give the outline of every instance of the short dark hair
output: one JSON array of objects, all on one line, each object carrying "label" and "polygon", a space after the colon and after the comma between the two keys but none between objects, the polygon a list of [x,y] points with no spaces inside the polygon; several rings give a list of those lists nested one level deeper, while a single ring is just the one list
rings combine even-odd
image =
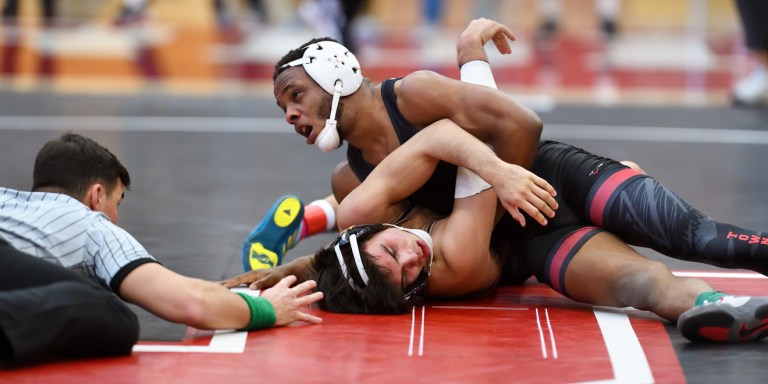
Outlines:
[{"label": "short dark hair", "polygon": [[290,51],[281,58],[276,64],[274,68],[273,77],[273,81],[283,72],[288,69],[282,66],[290,62],[301,58],[308,47],[312,44],[324,41],[330,41],[338,43],[338,41],[332,38],[328,37],[322,37],[320,38],[315,38],[305,43],[298,48],[294,49]]},{"label": "short dark hair", "polygon": [[[350,274],[356,285],[363,288],[358,290],[351,286],[348,279],[343,275],[337,256],[333,247],[329,246],[318,250],[313,257],[312,268],[315,272],[315,278],[318,290],[324,292],[324,298],[317,304],[321,309],[332,312],[339,313],[372,314],[399,314],[408,312],[408,303],[403,298],[403,293],[400,287],[396,286],[388,276],[392,273],[388,270],[377,266],[373,262],[373,256],[363,250],[363,245],[371,235],[387,228],[383,226],[367,233],[364,239],[358,239],[362,261],[369,280],[364,287],[356,272]],[[347,265],[355,265],[353,256],[348,248],[343,248],[342,254]]]},{"label": "short dark hair", "polygon": [[115,155],[92,139],[73,133],[66,133],[58,139],[47,142],[40,150],[36,157],[33,173],[33,191],[43,188],[60,188],[68,194],[78,199],[83,197],[90,185],[96,182],[102,182],[105,186],[107,193],[111,193],[119,179],[127,190],[130,186],[130,177],[128,171],[120,162]]}]

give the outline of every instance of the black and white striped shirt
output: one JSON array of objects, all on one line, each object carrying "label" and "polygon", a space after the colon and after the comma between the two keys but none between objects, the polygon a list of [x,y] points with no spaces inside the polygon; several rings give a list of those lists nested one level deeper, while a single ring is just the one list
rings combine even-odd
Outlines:
[{"label": "black and white striped shirt", "polygon": [[70,196],[56,193],[19,191],[0,187],[0,236],[18,250],[73,270],[98,283],[116,291],[126,274],[139,265],[155,260],[136,239],[123,229],[113,224],[105,214],[93,211],[83,204]]}]

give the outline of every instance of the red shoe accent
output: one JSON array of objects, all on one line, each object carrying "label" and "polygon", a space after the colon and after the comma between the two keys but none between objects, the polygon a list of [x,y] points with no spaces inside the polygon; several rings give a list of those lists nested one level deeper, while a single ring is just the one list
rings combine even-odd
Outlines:
[{"label": "red shoe accent", "polygon": [[716,327],[702,327],[699,332],[701,336],[711,341],[728,342],[729,340],[728,334],[729,330],[728,328]]}]

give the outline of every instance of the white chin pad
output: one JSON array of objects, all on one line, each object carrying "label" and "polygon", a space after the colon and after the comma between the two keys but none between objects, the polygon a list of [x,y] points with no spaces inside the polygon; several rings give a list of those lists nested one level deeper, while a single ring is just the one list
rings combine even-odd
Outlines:
[{"label": "white chin pad", "polygon": [[315,140],[315,144],[318,148],[327,153],[333,151],[339,147],[340,142],[340,138],[336,128],[336,122],[328,120],[326,125]]},{"label": "white chin pad", "polygon": [[407,228],[392,224],[387,224],[387,225],[398,229],[412,234],[418,237],[426,243],[430,252],[430,258],[434,257],[433,250],[433,241],[431,235],[427,232],[421,229],[417,229]]}]

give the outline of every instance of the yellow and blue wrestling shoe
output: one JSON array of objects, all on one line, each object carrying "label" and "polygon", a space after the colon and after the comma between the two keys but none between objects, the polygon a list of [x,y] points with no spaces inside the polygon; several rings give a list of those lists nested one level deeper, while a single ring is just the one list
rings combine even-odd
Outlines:
[{"label": "yellow and blue wrestling shoe", "polygon": [[281,264],[284,254],[299,241],[304,210],[303,204],[297,196],[287,195],[282,197],[275,203],[259,225],[244,239],[241,256],[244,270],[249,271],[258,269],[271,268]]}]

